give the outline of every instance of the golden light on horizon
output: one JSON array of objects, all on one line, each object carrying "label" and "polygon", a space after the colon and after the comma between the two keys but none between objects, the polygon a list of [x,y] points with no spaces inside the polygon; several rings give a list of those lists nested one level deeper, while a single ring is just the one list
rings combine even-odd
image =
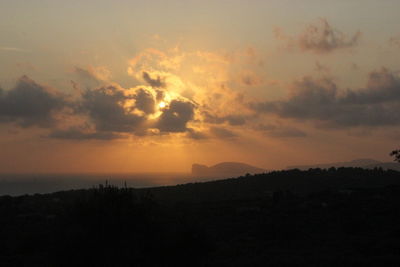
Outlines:
[{"label": "golden light on horizon", "polygon": [[[361,13],[347,12],[350,7],[336,13],[327,11],[326,5],[312,5],[312,11],[297,8],[303,4],[289,6],[277,0],[257,1],[251,5],[232,0],[228,6],[222,1],[188,1],[183,13],[180,5],[149,4],[145,1],[125,1],[120,6],[103,2],[95,7],[83,0],[73,24],[63,18],[53,20],[53,9],[28,1],[23,6],[13,1],[2,1],[0,12],[16,17],[0,16],[2,36],[8,43],[0,43],[0,172],[108,171],[186,170],[194,161],[210,165],[227,161],[238,161],[264,168],[276,169],[316,162],[339,162],[378,155],[380,161],[389,161],[388,151],[397,146],[400,119],[395,116],[400,100],[400,94],[395,89],[400,87],[400,32],[395,23],[377,27],[375,21],[363,21],[372,14],[377,22],[380,15],[375,10],[382,10],[381,24],[388,19],[400,22],[396,12],[400,3],[382,4],[378,1],[362,1],[366,8]],[[36,10],[30,15],[39,17],[41,25],[24,20],[24,13]],[[329,4],[333,11],[344,7],[333,1]],[[60,29],[62,37],[54,39],[54,28]],[[164,165],[155,164],[154,153],[159,156]],[[232,31],[231,18],[241,26]],[[106,13],[113,17],[112,23],[101,16]],[[21,39],[20,32],[29,32],[29,38]],[[77,6],[66,3],[63,7],[74,10]],[[150,10],[158,13],[153,17],[147,15]],[[175,158],[170,157],[172,149],[176,154]],[[176,152],[179,145],[183,151]]]}]

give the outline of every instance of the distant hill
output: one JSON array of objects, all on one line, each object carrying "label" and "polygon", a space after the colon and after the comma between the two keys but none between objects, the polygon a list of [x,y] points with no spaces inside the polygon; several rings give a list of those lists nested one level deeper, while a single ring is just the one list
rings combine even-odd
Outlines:
[{"label": "distant hill", "polygon": [[234,162],[224,162],[209,167],[205,165],[197,164],[192,164],[192,176],[202,178],[225,178],[242,176],[248,174],[254,174],[266,172],[266,170],[261,168],[255,167],[244,163]]},{"label": "distant hill", "polygon": [[386,169],[400,170],[400,164],[396,163],[388,162],[383,162],[372,159],[357,159],[352,161],[344,162],[339,162],[323,164],[307,165],[300,165],[288,166],[287,169],[294,169],[307,170],[311,168],[316,168],[327,169],[333,167],[337,168],[342,167],[357,167],[369,169],[377,168],[381,167],[383,169],[388,170]]}]

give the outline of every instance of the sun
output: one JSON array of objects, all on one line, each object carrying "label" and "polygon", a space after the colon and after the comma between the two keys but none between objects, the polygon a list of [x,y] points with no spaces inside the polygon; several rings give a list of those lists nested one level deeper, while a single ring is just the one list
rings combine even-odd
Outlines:
[{"label": "sun", "polygon": [[162,101],[158,103],[158,107],[161,109],[166,107],[166,103],[163,101]]}]

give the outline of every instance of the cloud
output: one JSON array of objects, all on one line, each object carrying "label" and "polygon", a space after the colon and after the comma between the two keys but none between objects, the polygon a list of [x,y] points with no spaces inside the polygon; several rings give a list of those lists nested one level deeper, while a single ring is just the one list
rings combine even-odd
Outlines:
[{"label": "cloud", "polygon": [[187,123],[194,118],[194,113],[195,105],[190,102],[182,100],[175,99],[170,102],[169,106],[164,109],[161,115],[158,120],[156,127],[162,132],[183,132],[187,131]]},{"label": "cloud", "polygon": [[[82,91],[80,96],[74,103],[75,111],[75,115],[81,118],[79,122],[91,126],[83,128],[79,126],[73,125],[66,129],[56,129],[51,132],[49,137],[63,139],[73,139],[77,140],[92,139],[108,140],[126,137],[126,135],[134,135],[141,136],[188,132],[190,131],[187,125],[194,117],[196,106],[191,102],[183,98],[171,98],[168,92],[148,87],[138,87],[129,89],[125,89],[114,83],[114,85],[104,86],[98,88]],[[157,104],[161,101],[166,101],[166,107],[159,107]],[[201,136],[191,131],[192,137]]]},{"label": "cloud", "polygon": [[136,108],[142,111],[146,114],[151,114],[156,112],[156,102],[154,97],[152,93],[147,90],[143,89],[138,89],[133,97],[136,100],[135,105]]},{"label": "cloud", "polygon": [[269,124],[270,125],[260,124],[262,125],[258,125],[255,129],[262,132],[271,137],[282,138],[292,138],[305,137],[308,135],[303,131],[294,127],[288,126],[280,126]]},{"label": "cloud", "polygon": [[[77,78],[75,82],[71,80],[73,91],[68,97],[68,104],[65,97],[59,97],[62,103],[55,105],[48,113],[48,121],[56,116],[59,123],[45,126],[51,128],[46,134],[51,138],[81,140],[94,139],[109,140],[134,135],[138,137],[146,136],[174,134],[197,140],[216,137],[233,137],[238,135],[223,127],[239,127],[245,125],[248,119],[252,119],[253,111],[247,108],[243,94],[234,90],[235,82],[242,78],[242,82],[248,86],[260,85],[262,81],[257,75],[255,68],[258,64],[259,57],[254,49],[220,53],[205,51],[182,51],[178,48],[164,52],[153,49],[148,49],[130,61],[128,73],[135,78],[135,82],[143,83],[132,88],[124,88],[117,83],[111,80],[111,73],[107,68],[90,66],[84,67],[76,66],[73,71]],[[246,66],[244,72],[241,68],[229,66],[233,64]],[[50,96],[59,96],[60,94],[53,92]],[[5,90],[1,96],[2,102],[5,97]],[[204,118],[204,111],[208,111],[209,115]],[[6,117],[2,114],[0,120],[5,121]],[[222,127],[209,128],[217,125]],[[18,118],[19,123],[23,120]]]},{"label": "cloud", "polygon": [[399,47],[400,47],[400,36],[398,35],[396,36],[394,36],[389,39],[389,43],[392,45]]},{"label": "cloud", "polygon": [[95,125],[98,131],[129,132],[133,132],[138,129],[145,119],[144,117],[133,112],[134,104],[128,104],[132,97],[125,94],[123,90],[114,86],[109,86],[107,87],[102,87],[98,89],[85,91],[82,96],[82,101],[79,108],[80,112],[84,112],[88,115],[90,119]]},{"label": "cloud", "polygon": [[160,75],[159,77],[158,75],[156,79],[151,78],[151,77],[148,72],[145,72],[144,70],[142,78],[151,86],[155,88],[162,88],[166,87],[165,81],[161,79]]},{"label": "cloud", "polygon": [[316,61],[315,64],[315,71],[324,73],[328,73],[330,72],[330,68],[322,64],[318,61]]},{"label": "cloud", "polygon": [[188,127],[186,136],[191,139],[198,140],[202,140],[209,139],[209,135],[208,135],[203,132],[194,130],[194,129],[189,128]]},{"label": "cloud", "polygon": [[214,127],[210,127],[210,133],[214,136],[221,139],[229,139],[233,138],[238,137],[238,135],[232,131],[225,128],[219,127],[212,126]]},{"label": "cloud", "polygon": [[15,47],[8,47],[0,46],[0,51],[16,52],[26,53],[31,51],[28,50]]},{"label": "cloud", "polygon": [[60,139],[81,140],[92,140],[90,139],[99,140],[111,140],[118,139],[126,137],[125,136],[111,132],[88,132],[83,129],[79,127],[70,127],[69,129],[63,130],[58,129],[51,132],[48,136],[49,138]]},{"label": "cloud", "polygon": [[349,37],[344,33],[332,27],[329,23],[325,18],[320,18],[314,23],[309,25],[304,29],[302,33],[295,37],[286,36],[281,29],[277,28],[275,30],[275,36],[279,39],[287,42],[287,47],[292,48],[297,47],[302,51],[311,52],[319,54],[324,54],[334,52],[332,51],[353,47],[357,45],[359,41],[362,34],[358,31]]},{"label": "cloud", "polygon": [[366,87],[358,90],[340,90],[332,79],[327,78],[316,80],[311,77],[304,77],[293,84],[293,93],[286,100],[278,101],[269,101],[254,103],[249,105],[255,110],[262,113],[273,113],[285,118],[292,118],[304,120],[316,120],[320,126],[329,127],[379,126],[400,125],[400,114],[398,111],[400,107],[400,80],[397,75],[384,68],[380,70],[371,72]]},{"label": "cloud", "polygon": [[0,90],[0,121],[16,123],[23,127],[37,126],[42,127],[52,127],[56,124],[55,113],[66,107],[66,102],[63,96],[54,91],[52,91],[48,88],[35,82],[25,75],[18,80],[16,85],[13,89],[6,91]]},{"label": "cloud", "polygon": [[350,68],[353,70],[359,70],[359,66],[355,63],[354,62],[350,64]]},{"label": "cloud", "polygon": [[[56,132],[58,136],[65,136],[77,137],[74,139],[94,139],[119,138],[121,133],[134,134],[139,136],[159,134],[190,132],[194,138],[196,134],[187,127],[188,122],[194,119],[195,109],[195,105],[188,100],[180,99],[174,99],[169,102],[165,108],[157,108],[157,97],[165,97],[159,95],[158,91],[142,88],[128,90],[114,86],[108,86],[92,90],[88,90],[82,94],[82,99],[78,109],[78,113],[87,115],[90,122],[94,125],[95,133],[85,134],[75,129],[61,132]],[[118,133],[111,135],[108,133]]]},{"label": "cloud", "polygon": [[74,71],[81,79],[88,81],[96,82],[96,84],[100,84],[105,81],[109,81],[111,78],[111,73],[109,69],[105,67],[98,67],[88,66],[87,68],[79,67],[75,66]]},{"label": "cloud", "polygon": [[246,71],[242,71],[239,75],[239,83],[245,86],[259,86],[263,84],[263,79],[255,73],[251,71],[247,70]]},{"label": "cloud", "polygon": [[212,124],[222,124],[226,122],[230,125],[233,126],[238,126],[243,125],[246,123],[246,119],[247,117],[243,115],[234,114],[223,116],[221,116],[213,115],[208,112],[203,112],[204,120],[204,122]]}]

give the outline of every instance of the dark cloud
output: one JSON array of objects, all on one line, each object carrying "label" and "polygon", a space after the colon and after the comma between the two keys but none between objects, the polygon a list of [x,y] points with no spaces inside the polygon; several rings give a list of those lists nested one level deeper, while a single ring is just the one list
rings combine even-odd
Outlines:
[{"label": "dark cloud", "polygon": [[318,61],[316,61],[315,64],[315,70],[318,72],[323,72],[328,73],[330,72],[330,68],[322,64]]},{"label": "dark cloud", "polygon": [[[187,127],[187,123],[194,118],[195,105],[188,101],[175,99],[170,102],[167,107],[162,109],[161,115],[155,120],[147,116],[156,112],[156,100],[152,93],[145,89],[139,89],[134,93],[127,94],[124,90],[113,86],[108,86],[93,90],[88,90],[83,93],[78,113],[87,114],[94,126],[97,134],[103,134],[101,135],[85,134],[75,131],[68,133],[72,136],[77,136],[77,138],[90,138],[94,139],[107,138],[113,139],[119,137],[114,135],[109,135],[109,133],[128,133],[140,136],[152,133],[148,129],[153,128],[158,129],[161,134],[184,132],[190,131]],[[196,135],[193,131],[191,136],[195,137]],[[66,133],[57,133],[61,135]]]},{"label": "dark cloud", "polygon": [[209,138],[210,137],[206,134],[202,132],[194,130],[195,129],[188,128],[187,130],[187,134],[186,136],[191,139],[200,140],[204,140]]},{"label": "dark cloud", "polygon": [[98,79],[95,74],[91,71],[90,71],[87,69],[79,67],[75,67],[74,70],[74,71],[80,78],[95,81],[96,81],[97,83]]},{"label": "dark cloud", "polygon": [[290,138],[305,137],[308,135],[303,131],[294,127],[283,126],[277,125],[267,125],[261,124],[263,125],[257,125],[256,130],[260,131],[271,137],[284,138]]},{"label": "dark cloud", "polygon": [[107,68],[103,67],[97,67],[89,66],[86,68],[79,67],[75,66],[74,71],[82,81],[89,82],[89,86],[97,85],[95,86],[97,86],[104,83],[104,81],[106,81],[110,79],[111,75],[111,73]]},{"label": "dark cloud", "polygon": [[398,35],[396,36],[394,36],[389,39],[389,43],[392,45],[400,47],[400,36]]},{"label": "dark cloud", "polygon": [[246,122],[246,117],[242,115],[233,115],[219,116],[213,115],[208,112],[204,112],[203,114],[204,118],[204,122],[210,123],[213,124],[220,124],[227,123],[232,126],[237,126],[244,125]]},{"label": "dark cloud", "polygon": [[351,63],[350,68],[353,70],[359,70],[359,66],[355,63],[353,63],[355,62]]},{"label": "dark cloud", "polygon": [[152,93],[144,89],[139,89],[133,97],[136,101],[135,103],[135,107],[140,110],[147,114],[151,114],[155,112],[156,110],[156,102]]},{"label": "dark cloud", "polygon": [[190,102],[175,99],[171,101],[168,107],[164,109],[161,115],[158,120],[157,124],[157,128],[162,132],[183,132],[187,131],[187,123],[194,118],[194,112],[195,106]]},{"label": "dark cloud", "polygon": [[258,86],[262,84],[262,79],[258,76],[255,74],[251,72],[245,72],[241,74],[240,80],[239,80],[242,85],[249,86]]},{"label": "dark cloud", "polygon": [[145,81],[151,86],[155,88],[164,88],[166,85],[164,81],[165,80],[162,80],[160,76],[156,76],[158,77],[156,79],[152,78],[151,77],[148,72],[143,72],[142,76]]},{"label": "dark cloud", "polygon": [[158,102],[164,100],[165,96],[165,92],[161,90],[156,90],[156,99]]},{"label": "dark cloud", "polygon": [[241,80],[243,84],[249,86],[253,86],[255,83],[254,79],[252,79],[254,78],[248,75],[245,75],[241,77],[243,79]]},{"label": "dark cloud", "polygon": [[278,128],[269,132],[268,134],[272,137],[287,138],[293,138],[302,137],[306,137],[307,135],[306,133],[296,128],[290,127],[286,127],[284,128]]},{"label": "dark cloud", "polygon": [[210,127],[210,133],[216,137],[221,139],[225,139],[234,138],[238,136],[237,134],[232,131],[225,128],[219,127]]},{"label": "dark cloud", "polygon": [[97,140],[110,140],[123,138],[125,136],[111,132],[86,132],[85,130],[78,127],[72,127],[66,130],[56,130],[50,133],[48,137],[58,139],[80,140],[88,140],[92,139]]},{"label": "dark cloud", "polygon": [[319,18],[316,23],[308,25],[300,35],[295,38],[285,36],[278,28],[275,33],[278,38],[283,40],[288,41],[288,45],[291,47],[295,46],[299,48],[303,51],[308,51],[321,54],[324,53],[329,53],[341,49],[353,47],[357,45],[359,41],[361,36],[361,32],[357,32],[350,37],[349,37],[344,33],[332,27],[325,18]]},{"label": "dark cloud", "polygon": [[301,119],[306,119],[317,120],[321,126],[332,127],[371,126],[400,125],[400,114],[398,111],[400,108],[400,80],[398,76],[384,68],[370,73],[368,82],[366,88],[357,90],[339,90],[333,80],[328,78],[317,80],[310,77],[305,77],[301,80],[295,83],[293,93],[287,100],[281,101],[269,101],[258,103],[252,103],[250,107],[259,112],[270,113],[274,113],[282,117]]},{"label": "dark cloud", "polygon": [[82,101],[80,105],[80,111],[87,113],[92,122],[95,124],[97,131],[114,132],[133,132],[138,129],[145,119],[144,117],[132,112],[135,108],[133,105],[129,106],[124,105],[133,97],[129,96],[126,96],[122,90],[112,86],[104,87],[94,90],[88,90],[82,94]]},{"label": "dark cloud", "polygon": [[64,108],[66,104],[65,99],[60,94],[53,92],[48,88],[35,82],[26,76],[22,76],[18,81],[16,85],[13,89],[6,91],[0,90],[0,121],[16,123],[23,127],[37,126],[42,127],[51,127],[56,124],[56,120],[54,116],[56,112]]}]

